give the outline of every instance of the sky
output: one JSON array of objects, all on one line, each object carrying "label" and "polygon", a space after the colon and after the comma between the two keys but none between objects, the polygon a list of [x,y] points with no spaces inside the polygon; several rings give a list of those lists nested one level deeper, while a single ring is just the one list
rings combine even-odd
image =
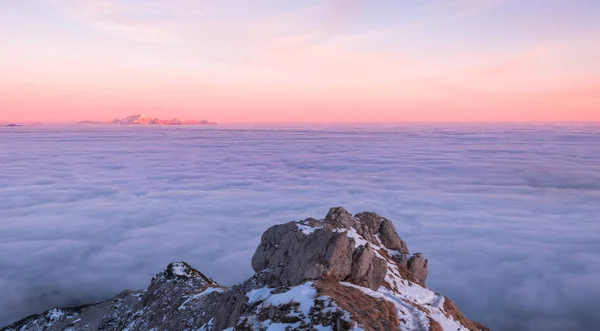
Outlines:
[{"label": "sky", "polygon": [[600,121],[600,2],[593,0],[373,0],[254,0],[36,0],[22,1],[0,0],[0,121],[66,122],[84,120],[106,120],[141,113],[160,118],[180,117],[228,122],[322,122],[485,121]]}]

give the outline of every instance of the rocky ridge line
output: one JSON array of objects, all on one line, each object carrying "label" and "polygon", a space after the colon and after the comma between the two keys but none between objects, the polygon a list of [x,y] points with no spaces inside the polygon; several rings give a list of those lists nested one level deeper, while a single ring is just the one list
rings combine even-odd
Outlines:
[{"label": "rocky ridge line", "polygon": [[165,270],[154,277],[146,291],[125,291],[111,299],[97,304],[73,308],[52,309],[39,315],[33,315],[4,328],[0,331],[53,330],[421,330],[455,330],[486,331],[486,327],[465,317],[450,299],[425,287],[429,264],[422,253],[410,255],[407,245],[398,235],[392,222],[374,213],[361,213],[353,216],[341,207],[332,208],[323,220],[309,219],[272,226],[264,233],[252,259],[252,266],[257,274],[242,283],[229,288],[221,286],[184,262],[170,263]]}]

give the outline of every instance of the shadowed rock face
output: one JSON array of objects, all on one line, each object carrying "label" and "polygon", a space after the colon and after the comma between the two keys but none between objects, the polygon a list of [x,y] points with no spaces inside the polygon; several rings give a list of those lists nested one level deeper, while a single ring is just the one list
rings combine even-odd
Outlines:
[{"label": "shadowed rock face", "polygon": [[[252,259],[252,265],[255,271],[259,272],[268,269],[284,285],[297,285],[307,280],[316,279],[324,276],[328,276],[338,279],[343,279],[350,274],[352,265],[352,257],[355,245],[354,240],[341,233],[323,229],[319,229],[309,235],[304,234],[295,223],[289,223],[281,227],[277,226],[268,229],[267,233],[272,232],[276,234],[272,242],[269,235],[267,241],[261,242]],[[288,231],[282,236],[278,236],[283,230]],[[293,232],[289,230],[293,227]]]},{"label": "shadowed rock face", "polygon": [[428,261],[424,257],[423,253],[417,253],[410,258],[407,263],[408,267],[408,271],[413,275],[417,283],[424,285],[426,279],[428,275],[428,267],[427,269]]},{"label": "shadowed rock face", "polygon": [[125,291],[111,299],[97,304],[73,308],[52,309],[42,314],[29,317],[0,330],[188,330],[265,330],[271,327],[305,330],[321,329],[328,330],[378,330],[382,329],[423,330],[486,330],[485,326],[467,319],[449,299],[426,288],[427,261],[420,252],[410,256],[407,245],[398,235],[392,222],[374,213],[366,212],[353,216],[340,206],[331,209],[323,220],[309,219],[272,226],[264,232],[251,262],[257,274],[240,284],[226,289],[184,262],[170,263],[165,270],[154,277],[146,291]]},{"label": "shadowed rock face", "polygon": [[152,329],[173,330],[182,330],[194,325],[202,325],[209,321],[215,310],[220,297],[225,290],[202,274],[184,262],[176,262],[168,265],[166,269],[153,278],[148,288],[144,291],[125,291],[113,298],[103,302],[78,308],[68,308],[54,309],[39,315],[34,315],[1,330],[148,330]]}]

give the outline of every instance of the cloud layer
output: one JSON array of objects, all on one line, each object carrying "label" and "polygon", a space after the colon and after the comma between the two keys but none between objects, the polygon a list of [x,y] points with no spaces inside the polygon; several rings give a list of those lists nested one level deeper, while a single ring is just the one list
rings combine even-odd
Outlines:
[{"label": "cloud layer", "polygon": [[468,316],[498,330],[600,329],[595,304],[600,296],[600,224],[600,144],[600,127],[591,125],[472,125],[340,126],[94,127],[43,127],[0,128],[0,307],[0,325],[54,306],[73,305],[106,299],[126,288],[145,288],[151,277],[173,260],[185,260],[227,286],[251,276],[250,259],[261,235],[269,225],[313,216],[322,217],[331,206],[343,205],[352,212],[375,211],[395,221],[397,228],[413,252],[423,251],[430,260],[430,287],[453,298]]}]

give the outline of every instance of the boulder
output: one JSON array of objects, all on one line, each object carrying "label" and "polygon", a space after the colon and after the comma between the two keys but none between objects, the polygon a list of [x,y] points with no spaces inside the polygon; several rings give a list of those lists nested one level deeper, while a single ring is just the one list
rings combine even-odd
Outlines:
[{"label": "boulder", "polygon": [[409,253],[406,243],[400,239],[392,222],[386,219],[381,222],[378,233],[383,245],[390,249],[399,251],[400,253],[407,254]]},{"label": "boulder", "polygon": [[367,243],[365,246],[359,246],[355,251],[353,255],[352,265],[350,274],[347,278],[348,281],[357,285],[367,287],[373,289],[378,289],[385,279],[387,268],[387,263],[384,259],[377,257],[375,252],[371,245]]},{"label": "boulder", "polygon": [[420,285],[425,286],[425,281],[428,275],[428,261],[422,253],[417,253],[411,257],[408,261],[408,269],[409,271]]}]

